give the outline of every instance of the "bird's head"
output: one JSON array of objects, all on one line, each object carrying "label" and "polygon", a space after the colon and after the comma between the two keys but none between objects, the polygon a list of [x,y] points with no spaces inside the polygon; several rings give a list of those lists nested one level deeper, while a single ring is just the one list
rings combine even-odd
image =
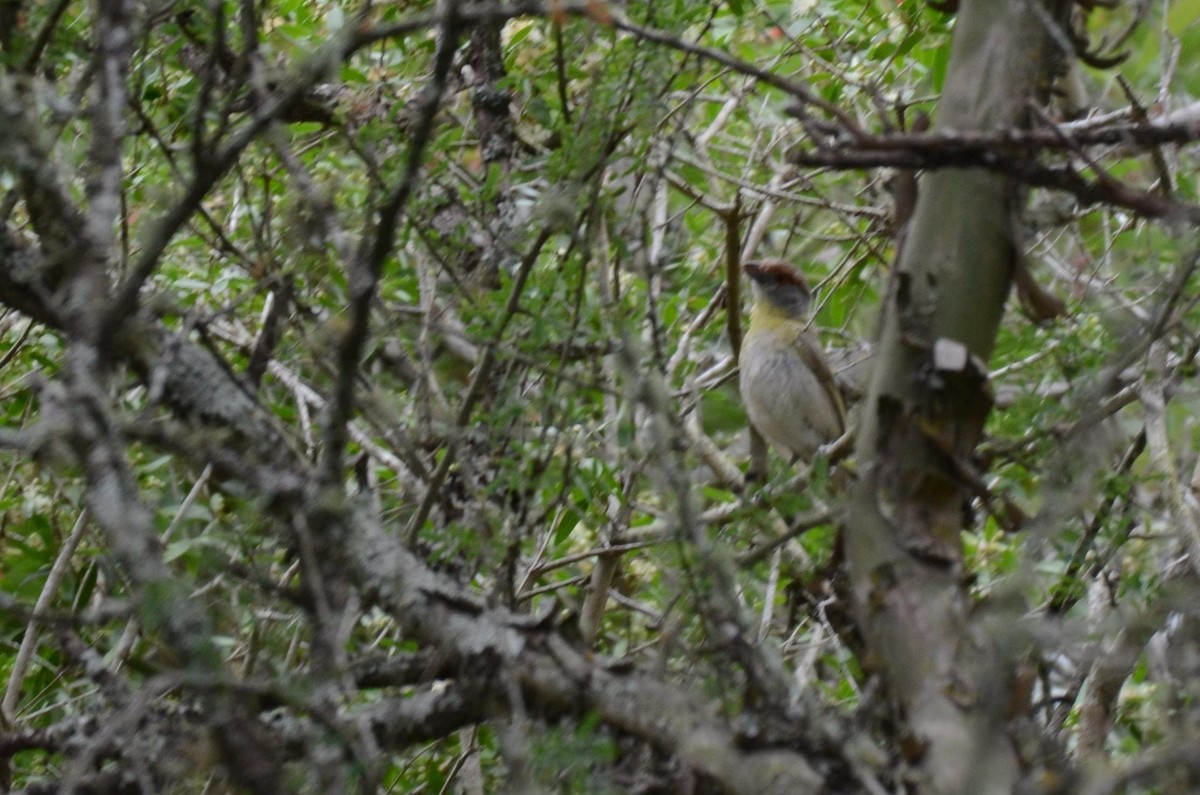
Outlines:
[{"label": "bird's head", "polygon": [[749,261],[743,264],[743,269],[751,281],[752,289],[756,305],[790,318],[800,318],[807,312],[812,300],[812,293],[805,280],[798,270],[790,264],[777,260],[766,260],[762,261]]}]

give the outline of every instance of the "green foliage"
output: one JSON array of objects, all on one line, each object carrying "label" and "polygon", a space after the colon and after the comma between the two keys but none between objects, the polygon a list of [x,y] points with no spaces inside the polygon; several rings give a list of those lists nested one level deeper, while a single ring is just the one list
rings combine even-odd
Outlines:
[{"label": "green foliage", "polygon": [[[805,133],[781,92],[696,55],[576,19],[515,19],[503,29],[504,78],[491,88],[509,93],[514,155],[488,163],[472,75],[456,61],[380,281],[358,378],[352,453],[366,461],[367,487],[347,475],[345,493],[375,502],[382,521],[425,559],[493,603],[574,623],[599,551],[626,546],[596,648],[687,677],[733,714],[745,706],[745,691],[703,617],[715,567],[695,546],[708,538],[721,564],[771,543],[779,552],[736,569],[734,587],[757,640],[782,644],[788,664],[804,665],[819,698],[845,711],[860,706],[870,676],[821,611],[831,598],[821,582],[838,545],[832,520],[776,545],[791,518],[840,501],[837,471],[819,460],[799,488],[781,459],[758,497],[714,474],[696,434],[745,472],[745,416],[732,375],[728,315],[744,309],[719,302],[730,225],[740,241],[771,204],[768,235],[753,254],[795,260],[821,292],[816,322],[828,345],[873,336],[894,252],[882,174],[859,171],[799,172],[786,159]],[[1039,327],[1011,311],[991,362],[1002,401],[991,415],[982,452],[989,466],[965,546],[974,592],[981,600],[1015,585],[1041,608],[1055,596],[1075,610],[1104,575],[1116,578],[1113,599],[1147,603],[1159,590],[1171,519],[1167,487],[1145,455],[1119,473],[1116,463],[1145,419],[1132,400],[1063,458],[1063,444],[1163,296],[1192,243],[1171,226],[1149,226],[1124,210],[1068,203],[1063,223],[1028,222],[1032,271],[1070,306],[1065,319]],[[147,305],[177,337],[217,352],[233,373],[244,374],[282,284],[295,291],[263,382],[246,390],[302,455],[318,460],[354,283],[349,274],[373,238],[382,204],[403,178],[438,36],[428,29],[369,45],[329,72],[331,120],[278,122],[255,139],[172,238],[145,291]],[[162,540],[162,560],[190,589],[144,594],[122,621],[75,627],[90,649],[134,683],[177,666],[154,633],[177,600],[203,604],[223,665],[313,689],[311,628],[297,593],[314,575],[298,565],[294,531],[268,517],[267,500],[224,471],[206,471],[198,449],[223,443],[218,430],[173,428],[151,375],[119,372],[113,381],[132,472]],[[807,85],[874,131],[894,127],[909,108],[934,108],[948,69],[952,21],[913,2],[678,2],[629,5],[630,18]],[[125,277],[197,172],[192,148],[226,141],[253,123],[251,80],[207,80],[192,64],[213,41],[213,5],[197,2],[138,17],[115,280]],[[85,500],[79,467],[54,461],[50,439],[34,455],[0,454],[0,590],[22,604],[36,603]],[[64,84],[90,64],[92,6],[72,2],[46,42],[31,95],[64,174],[84,171],[92,122]],[[520,757],[531,785],[558,792],[617,792],[618,739],[596,719],[532,728]],[[0,320],[5,426],[30,429],[46,415],[37,386],[60,373],[66,356],[61,336],[8,316]],[[258,7],[260,77],[270,85],[348,24],[351,10],[325,0],[287,0]],[[504,782],[502,730],[485,724],[466,750],[462,733],[389,756],[380,791],[438,792],[453,786],[464,755],[478,755],[489,792]],[[45,632],[22,683],[17,720],[35,728],[87,711],[90,686]],[[89,530],[48,603],[59,612],[133,598],[104,541]],[[1110,748],[1131,755],[1160,740],[1163,706],[1143,665],[1125,687]],[[1162,63],[1154,24],[1127,41],[1131,56],[1121,72],[1147,106],[1155,101]],[[1199,434],[1190,369],[1167,417],[1178,465],[1192,467]],[[403,628],[371,613],[347,629],[347,649],[414,652]],[[1199,47],[1195,0],[1169,2],[1162,28],[1187,52]],[[1191,283],[1178,302],[1187,308],[1163,361],[1186,358],[1200,313]],[[5,63],[27,58],[53,4],[32,3]],[[7,681],[28,617],[0,613],[0,674]],[[1143,186],[1158,176],[1148,156],[1107,161],[1112,177]],[[1039,521],[1035,544],[1005,525],[1000,496]],[[1105,73],[1080,77],[1098,107],[1123,107]],[[395,22],[435,10],[432,2],[381,5],[372,22]],[[15,780],[29,785],[54,767],[44,756],[14,756]],[[238,4],[224,3],[222,35],[234,52],[243,45]],[[1173,170],[1176,197],[1196,198],[1190,151]],[[1170,90],[1196,95],[1195,70],[1180,69]],[[1098,37],[1125,18],[1096,11],[1090,26]],[[14,224],[31,230],[30,210],[9,207]],[[687,501],[696,503],[698,527],[680,526]],[[424,488],[444,465],[445,481],[431,497]],[[1039,189],[1029,197],[1035,209],[1055,199]],[[65,187],[84,198],[86,173]],[[1146,357],[1121,365],[1144,372]]]}]

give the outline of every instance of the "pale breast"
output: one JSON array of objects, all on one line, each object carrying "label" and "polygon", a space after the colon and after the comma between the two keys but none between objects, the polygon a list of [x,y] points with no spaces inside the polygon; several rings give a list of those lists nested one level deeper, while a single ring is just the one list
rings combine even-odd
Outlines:
[{"label": "pale breast", "polygon": [[836,440],[843,432],[843,421],[840,405],[828,390],[827,383],[807,364],[796,343],[777,334],[752,332],[744,339],[741,357],[740,390],[751,422],[773,446],[810,459],[821,445]]}]

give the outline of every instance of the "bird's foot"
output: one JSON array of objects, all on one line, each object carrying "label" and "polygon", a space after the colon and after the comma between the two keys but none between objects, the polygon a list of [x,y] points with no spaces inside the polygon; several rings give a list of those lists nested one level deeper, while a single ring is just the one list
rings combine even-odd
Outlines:
[{"label": "bird's foot", "polygon": [[818,449],[818,453],[828,458],[831,463],[836,463],[846,457],[851,451],[855,435],[856,428],[848,428],[839,438],[831,442],[821,445]]}]

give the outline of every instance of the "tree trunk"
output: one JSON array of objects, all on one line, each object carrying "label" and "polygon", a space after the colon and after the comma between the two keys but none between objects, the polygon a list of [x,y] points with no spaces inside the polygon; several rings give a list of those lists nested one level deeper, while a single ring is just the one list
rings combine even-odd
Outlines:
[{"label": "tree trunk", "polygon": [[[856,619],[867,645],[866,666],[882,675],[912,738],[905,750],[927,780],[926,793],[1010,793],[1020,774],[1016,753],[1006,733],[1017,645],[992,636],[971,616],[959,535],[973,497],[972,455],[991,405],[986,366],[1002,316],[1020,243],[1012,238],[1019,187],[1004,174],[976,169],[952,169],[927,173],[887,297],[878,358],[857,443],[860,478],[851,496],[844,541]],[[984,131],[1027,125],[1030,104],[1050,81],[1057,54],[1048,26],[1065,17],[1069,0],[964,0],[956,20],[952,57],[934,131]]]}]

